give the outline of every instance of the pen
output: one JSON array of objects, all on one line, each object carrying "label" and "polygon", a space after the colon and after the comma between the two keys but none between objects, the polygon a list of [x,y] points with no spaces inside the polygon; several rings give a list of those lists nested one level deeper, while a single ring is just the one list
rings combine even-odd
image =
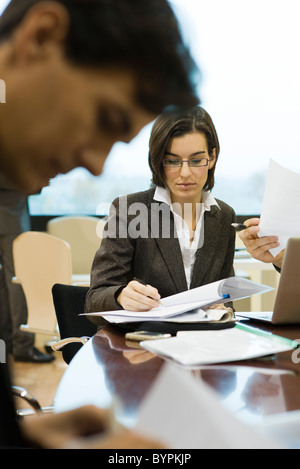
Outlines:
[{"label": "pen", "polygon": [[[148,286],[148,284],[142,280],[135,277],[132,279],[142,284],[143,285]],[[150,298],[156,301],[159,301],[157,300],[156,299],[149,296],[147,297]]]},{"label": "pen", "polygon": [[240,231],[246,229],[247,227],[246,225],[238,223],[233,223],[230,225],[234,227],[236,231]]}]

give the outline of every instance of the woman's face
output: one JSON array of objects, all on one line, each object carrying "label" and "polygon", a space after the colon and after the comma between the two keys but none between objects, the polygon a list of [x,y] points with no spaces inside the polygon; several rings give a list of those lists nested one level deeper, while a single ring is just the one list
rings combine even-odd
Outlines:
[{"label": "woman's face", "polygon": [[[185,161],[182,166],[174,167],[164,166],[165,182],[170,191],[172,203],[176,202],[181,203],[194,203],[201,202],[202,192],[204,186],[207,180],[209,169],[213,168],[216,157],[214,148],[212,155],[208,155],[208,148],[205,134],[201,132],[189,133],[183,136],[173,138],[170,142],[165,155],[165,159]],[[209,160],[207,166],[193,167],[188,165],[187,161],[201,158],[206,158]]]}]

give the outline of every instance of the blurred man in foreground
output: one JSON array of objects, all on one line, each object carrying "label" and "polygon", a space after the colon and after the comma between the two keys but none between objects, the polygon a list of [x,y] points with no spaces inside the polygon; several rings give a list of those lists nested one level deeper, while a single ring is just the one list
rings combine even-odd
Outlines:
[{"label": "blurred man in foreground", "polygon": [[[143,126],[155,118],[167,105],[195,105],[198,101],[193,80],[196,68],[182,40],[175,17],[166,0],[58,0],[54,1],[34,0],[12,0],[0,19],[0,77],[6,84],[6,102],[0,105],[0,170],[24,193],[33,193],[59,173],[65,173],[78,166],[86,167],[92,174],[100,174],[107,155],[116,141],[129,142]],[[85,436],[98,434],[106,428],[104,412],[99,409],[84,408],[71,412],[39,418],[37,422],[30,419],[21,429],[16,422],[6,364],[0,364],[0,445],[6,447],[90,447],[91,442],[93,447],[154,447],[152,442],[148,442],[126,431],[117,436],[108,434],[105,438],[89,440]]]}]

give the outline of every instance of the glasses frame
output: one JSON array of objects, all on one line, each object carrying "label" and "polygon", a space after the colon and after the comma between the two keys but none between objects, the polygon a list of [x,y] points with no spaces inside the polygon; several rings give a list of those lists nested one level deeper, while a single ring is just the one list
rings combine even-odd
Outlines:
[{"label": "glasses frame", "polygon": [[191,163],[192,159],[190,160],[177,160],[180,161],[180,165],[169,165],[165,164],[166,158],[163,159],[163,165],[164,167],[177,169],[182,168],[184,162],[188,163],[189,168],[190,167],[197,168],[204,167],[208,166],[208,165],[211,160],[211,158],[201,157],[196,159],[206,160],[206,164],[197,166],[198,165],[192,165]]}]

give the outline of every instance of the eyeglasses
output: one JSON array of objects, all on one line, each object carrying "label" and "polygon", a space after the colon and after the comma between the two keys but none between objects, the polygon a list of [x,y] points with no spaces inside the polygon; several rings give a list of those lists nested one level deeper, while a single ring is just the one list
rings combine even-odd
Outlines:
[{"label": "eyeglasses", "polygon": [[176,158],[166,158],[164,159],[163,160],[163,165],[170,168],[178,168],[182,167],[183,163],[187,162],[189,167],[202,167],[207,166],[210,159],[206,158],[193,158],[189,160],[183,160]]}]

